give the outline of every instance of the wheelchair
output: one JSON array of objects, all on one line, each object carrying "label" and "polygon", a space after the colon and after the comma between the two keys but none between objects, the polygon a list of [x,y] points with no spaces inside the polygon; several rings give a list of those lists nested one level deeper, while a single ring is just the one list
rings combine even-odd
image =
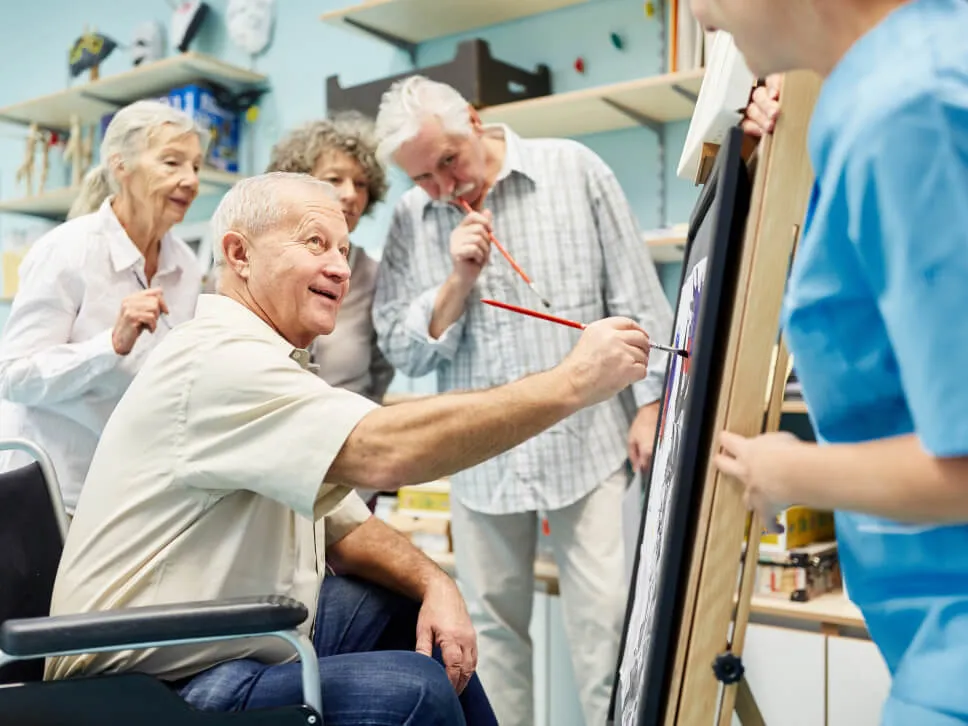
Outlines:
[{"label": "wheelchair", "polygon": [[[38,445],[23,439],[0,440],[0,450],[14,449],[26,452],[35,460],[27,466],[0,475],[0,726],[93,726],[129,722],[147,725],[221,726],[323,726],[317,655],[310,641],[295,628],[308,617],[307,608],[299,601],[274,595],[134,608],[78,615],[48,616],[52,589],[67,530],[67,521],[56,476],[49,457]],[[289,642],[300,657],[304,704],[229,713],[203,712],[188,705],[169,684],[153,676],[132,672],[78,677],[56,681],[43,681],[44,657],[182,645],[270,635]]]}]

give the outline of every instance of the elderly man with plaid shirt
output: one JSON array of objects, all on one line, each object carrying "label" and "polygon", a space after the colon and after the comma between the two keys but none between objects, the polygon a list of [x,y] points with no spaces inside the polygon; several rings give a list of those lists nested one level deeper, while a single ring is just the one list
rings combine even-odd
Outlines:
[{"label": "elderly man with plaid shirt", "polygon": [[[390,362],[411,377],[436,372],[440,391],[489,388],[550,368],[567,354],[579,333],[573,329],[481,304],[482,297],[545,310],[539,297],[547,297],[553,314],[586,323],[613,314],[635,319],[654,341],[668,341],[673,315],[633,215],[612,171],[587,147],[567,139],[522,139],[504,125],[486,126],[456,89],[413,75],[393,85],[384,96],[377,120],[378,154],[404,170],[416,185],[397,204],[383,256],[373,310],[379,344]],[[595,726],[605,723],[627,594],[621,533],[621,504],[629,478],[627,458],[635,468],[646,468],[651,457],[667,358],[653,350],[647,377],[612,399],[578,413],[518,447],[452,477],[452,527],[457,570],[479,637],[479,674],[489,693],[500,723],[519,726],[533,722],[532,655],[529,635],[538,513],[546,514],[559,571],[565,625],[586,723]],[[534,281],[534,291],[490,245],[491,233]]]}]

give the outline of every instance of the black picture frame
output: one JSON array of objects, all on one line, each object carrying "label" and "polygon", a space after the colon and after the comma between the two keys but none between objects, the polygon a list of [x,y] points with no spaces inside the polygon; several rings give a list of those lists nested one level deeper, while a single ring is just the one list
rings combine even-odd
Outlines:
[{"label": "black picture frame", "polygon": [[[691,567],[691,550],[709,455],[716,432],[712,430],[721,382],[752,189],[749,172],[742,157],[743,133],[736,127],[727,134],[691,216],[677,303],[673,344],[689,349],[689,359],[670,356],[657,433],[641,521],[609,712],[608,726],[657,726],[664,719],[683,612],[685,591]],[[690,326],[693,334],[682,337],[682,325]],[[643,570],[654,562],[652,573]],[[694,289],[701,274],[701,288]]]}]

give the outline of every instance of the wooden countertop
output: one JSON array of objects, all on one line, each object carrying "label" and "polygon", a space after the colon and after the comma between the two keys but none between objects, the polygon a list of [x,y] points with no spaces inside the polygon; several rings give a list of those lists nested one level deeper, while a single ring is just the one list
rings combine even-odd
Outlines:
[{"label": "wooden countertop", "polygon": [[842,591],[838,590],[822,595],[803,603],[763,596],[754,596],[751,605],[751,615],[759,615],[815,622],[832,626],[867,629],[860,611],[852,602],[845,598]]}]

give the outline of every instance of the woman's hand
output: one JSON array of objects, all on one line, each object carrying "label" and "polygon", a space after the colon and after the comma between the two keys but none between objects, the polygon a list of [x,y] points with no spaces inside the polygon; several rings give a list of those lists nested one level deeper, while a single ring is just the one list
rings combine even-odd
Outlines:
[{"label": "woman's hand", "polygon": [[152,288],[130,295],[122,300],[121,308],[112,333],[112,343],[116,353],[123,356],[128,355],[134,346],[137,339],[143,330],[155,331],[159,314],[170,312],[163,298],[163,291],[159,288]]},{"label": "woman's hand", "polygon": [[795,494],[789,490],[788,479],[784,472],[789,471],[792,455],[806,444],[787,432],[768,433],[748,438],[737,434],[723,431],[718,438],[723,451],[715,456],[715,464],[720,471],[737,479],[744,486],[744,501],[747,507],[760,513],[762,524],[770,531],[776,531],[776,515],[794,502]]},{"label": "woman's hand", "polygon": [[766,85],[758,87],[753,91],[750,102],[745,112],[741,126],[744,133],[757,138],[773,132],[780,108],[779,101],[780,92],[782,87],[782,74],[769,75],[765,80]]}]

